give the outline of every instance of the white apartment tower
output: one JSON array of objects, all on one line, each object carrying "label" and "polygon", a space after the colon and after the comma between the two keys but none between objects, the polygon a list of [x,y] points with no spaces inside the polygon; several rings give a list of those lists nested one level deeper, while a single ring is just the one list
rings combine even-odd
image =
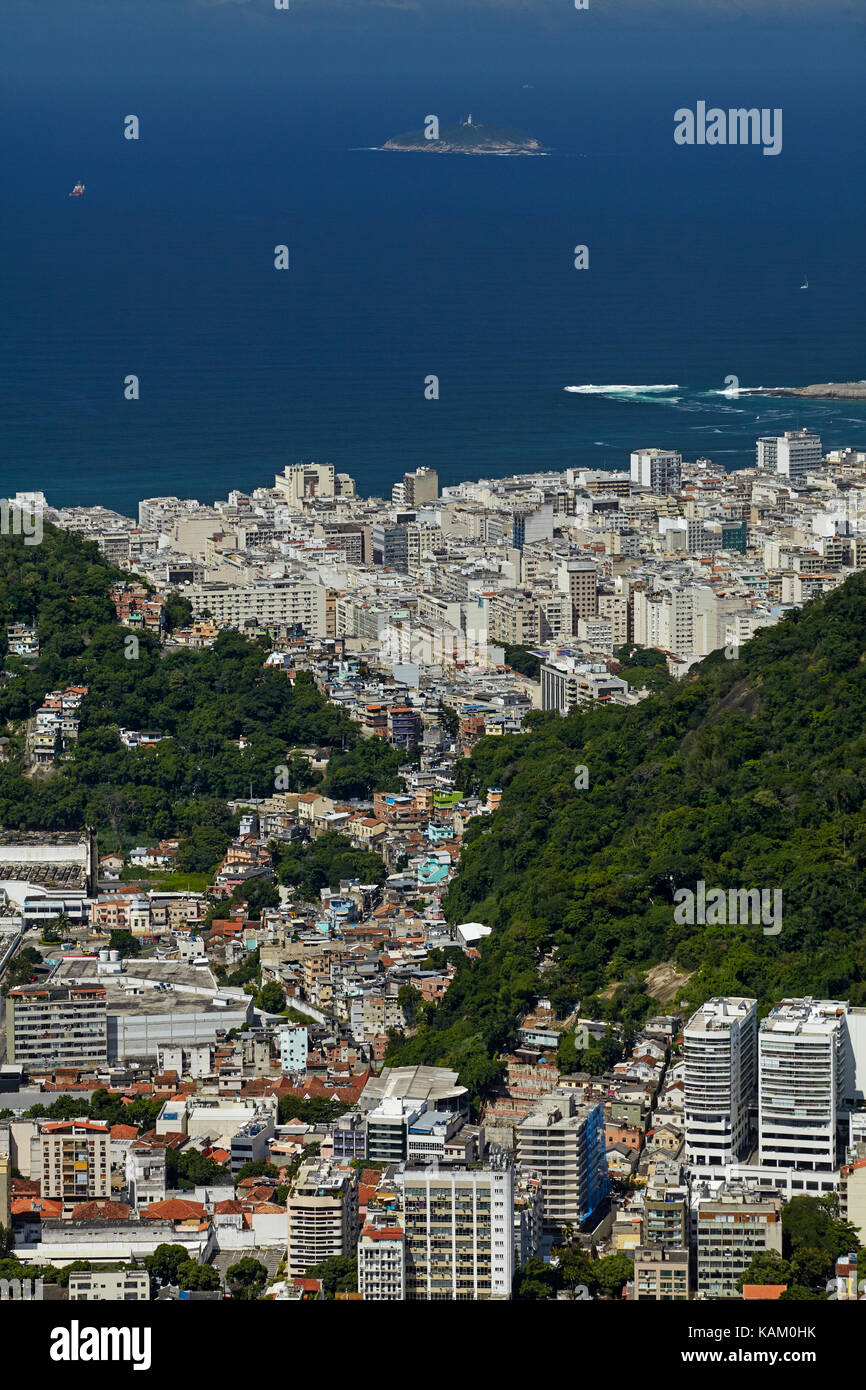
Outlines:
[{"label": "white apartment tower", "polygon": [[759,1034],[759,1163],[765,1167],[834,1171],[844,1156],[838,1145],[838,1133],[845,1101],[854,1088],[850,1074],[847,1020],[849,1004],[837,1001],[818,1001],[808,998],[782,1000],[761,1023]]},{"label": "white apartment tower", "polygon": [[404,1233],[397,1216],[391,1216],[388,1224],[369,1222],[362,1229],[358,1246],[358,1288],[365,1301],[403,1301],[405,1296]]},{"label": "white apartment tower", "polygon": [[749,1114],[756,1092],[757,1007],[755,998],[737,997],[715,997],[705,1002],[690,1019],[684,1031],[685,1072],[684,1109],[687,1163],[699,1167],[720,1167],[746,1156],[749,1138]]},{"label": "white apartment tower", "polygon": [[660,495],[668,495],[680,491],[682,476],[682,456],[679,452],[653,448],[633,451],[630,456],[630,475],[631,481]]},{"label": "white apartment tower", "polygon": [[777,437],[762,437],[757,440],[756,448],[758,468],[784,475],[792,482],[799,482],[803,480],[807,472],[820,466],[822,461],[822,446],[820,437],[807,429],[798,429]]}]

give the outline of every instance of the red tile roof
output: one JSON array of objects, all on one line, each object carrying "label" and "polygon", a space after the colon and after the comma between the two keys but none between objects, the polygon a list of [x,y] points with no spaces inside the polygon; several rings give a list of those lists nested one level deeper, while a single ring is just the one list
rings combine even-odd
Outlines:
[{"label": "red tile roof", "polygon": [[152,1203],[142,1211],[142,1219],[155,1219],[176,1221],[198,1220],[202,1222],[205,1218],[205,1208],[203,1203],[182,1199],[168,1199],[160,1202]]},{"label": "red tile roof", "polygon": [[105,1199],[94,1199],[80,1204],[73,1208],[71,1215],[72,1221],[117,1220],[129,1220],[131,1207],[126,1203]]}]

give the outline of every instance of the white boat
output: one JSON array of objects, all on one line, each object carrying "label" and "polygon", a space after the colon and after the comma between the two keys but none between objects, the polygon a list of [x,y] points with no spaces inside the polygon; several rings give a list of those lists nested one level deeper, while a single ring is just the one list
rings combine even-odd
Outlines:
[{"label": "white boat", "polygon": [[800,287],[801,290],[806,290],[809,288],[808,281],[808,274],[804,275],[804,280]]}]

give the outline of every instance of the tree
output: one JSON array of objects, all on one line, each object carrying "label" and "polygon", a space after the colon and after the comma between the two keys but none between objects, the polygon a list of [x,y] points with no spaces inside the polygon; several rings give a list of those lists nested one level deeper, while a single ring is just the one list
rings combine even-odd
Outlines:
[{"label": "tree", "polygon": [[176,1272],[177,1284],[180,1289],[190,1291],[214,1291],[221,1288],[221,1280],[218,1272],[213,1266],[206,1264],[199,1264],[191,1259],[179,1265]]},{"label": "tree", "polygon": [[755,1254],[747,1267],[736,1280],[736,1288],[741,1292],[745,1284],[755,1285],[776,1284],[791,1284],[791,1264],[777,1252],[772,1250],[764,1250]]},{"label": "tree", "polygon": [[801,1246],[794,1253],[791,1260],[792,1277],[795,1284],[817,1289],[824,1289],[827,1280],[833,1272],[835,1262],[833,1256],[825,1249]]},{"label": "tree", "polygon": [[264,1159],[250,1161],[244,1164],[236,1175],[235,1184],[237,1185],[251,1177],[260,1177],[279,1181],[281,1171]]},{"label": "tree", "polygon": [[110,935],[109,948],[118,951],[122,958],[137,957],[141,952],[141,943],[131,932],[124,930],[113,930]]},{"label": "tree", "polygon": [[272,1014],[279,1014],[284,1010],[286,1003],[285,993],[281,985],[276,981],[268,981],[257,994],[255,1002],[257,1007],[264,1012]]},{"label": "tree", "polygon": [[176,1285],[178,1281],[178,1272],[181,1266],[189,1262],[189,1253],[184,1245],[163,1243],[156,1247],[153,1255],[145,1257],[144,1264],[150,1275],[160,1283]]},{"label": "tree", "polygon": [[583,1286],[592,1294],[598,1286],[595,1262],[591,1261],[584,1249],[579,1245],[570,1245],[564,1248],[554,1249],[553,1254],[558,1260],[558,1270],[559,1280],[562,1286],[571,1289]]},{"label": "tree", "polygon": [[618,1254],[604,1257],[595,1264],[595,1271],[599,1291],[609,1297],[617,1299],[621,1298],[625,1284],[633,1278],[634,1268],[633,1261],[623,1254]]},{"label": "tree", "polygon": [[0,1222],[0,1261],[5,1260],[10,1254],[14,1247],[15,1242],[14,1231],[11,1225],[7,1227]]},{"label": "tree", "polygon": [[422,999],[421,992],[414,986],[410,984],[405,984],[399,987],[397,995],[397,1003],[410,1023],[414,1018]]},{"label": "tree", "polygon": [[357,1259],[346,1256],[335,1256],[328,1258],[305,1271],[307,1277],[321,1280],[326,1298],[333,1298],[336,1292],[357,1292],[358,1284]]},{"label": "tree", "polygon": [[517,1273],[514,1282],[514,1298],[519,1301],[534,1301],[547,1300],[555,1297],[557,1282],[557,1270],[538,1257],[531,1257]]},{"label": "tree", "polygon": [[247,1256],[228,1268],[226,1274],[226,1279],[236,1297],[247,1299],[256,1299],[267,1281],[268,1275],[267,1268],[259,1261],[252,1257]]}]

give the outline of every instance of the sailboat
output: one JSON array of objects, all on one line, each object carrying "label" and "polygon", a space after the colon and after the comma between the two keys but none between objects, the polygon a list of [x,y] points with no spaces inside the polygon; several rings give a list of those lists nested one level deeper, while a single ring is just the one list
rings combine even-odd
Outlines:
[{"label": "sailboat", "polygon": [[804,274],[804,278],[803,282],[800,287],[801,290],[806,290],[809,288],[808,281],[808,274]]},{"label": "sailboat", "polygon": [[75,184],[73,189],[68,196],[73,197],[80,197],[84,195],[85,191],[85,185],[80,181]]}]

